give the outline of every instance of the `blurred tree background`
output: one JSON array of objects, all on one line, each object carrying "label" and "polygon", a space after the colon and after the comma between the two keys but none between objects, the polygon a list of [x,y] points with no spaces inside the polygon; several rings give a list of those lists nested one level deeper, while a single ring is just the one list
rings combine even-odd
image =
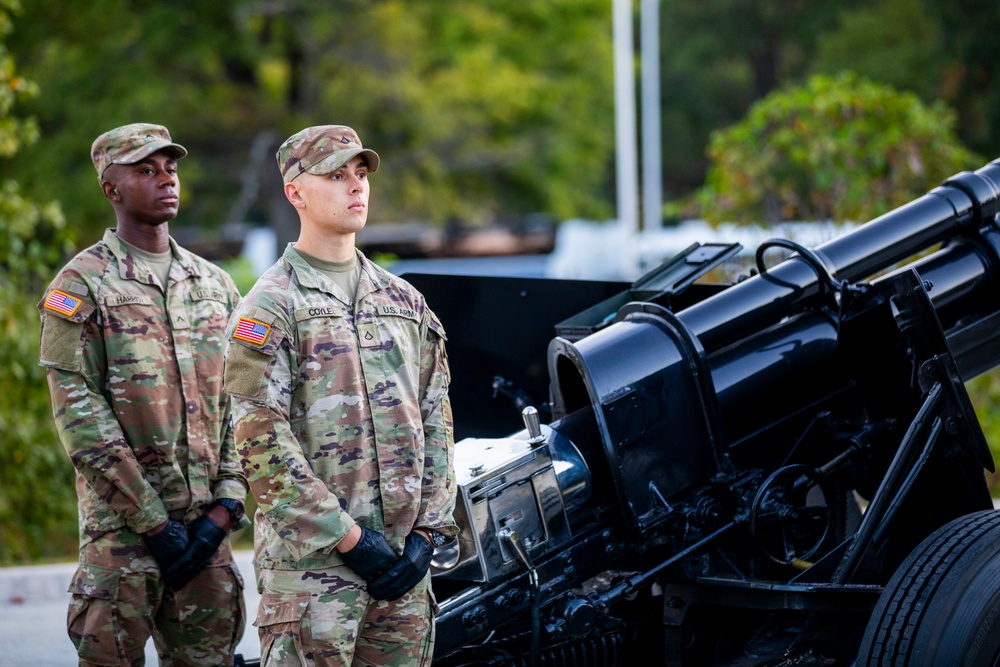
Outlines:
[{"label": "blurred tree background", "polygon": [[181,165],[183,214],[175,225],[215,231],[228,221],[272,224],[286,241],[297,236],[297,217],[285,201],[273,154],[288,135],[310,124],[350,124],[383,158],[370,222],[421,220],[442,223],[451,217],[482,225],[501,217],[543,211],[560,218],[575,216],[607,217],[613,209],[606,187],[614,137],[609,0],[547,0],[543,2],[349,1],[327,3],[232,0],[134,3],[123,0],[76,1],[34,0],[26,6],[10,43],[23,68],[42,84],[41,94],[24,107],[43,127],[44,149],[11,167],[29,192],[50,192],[57,182],[60,200],[73,202],[72,218],[83,242],[98,238],[108,221],[107,203],[95,196],[93,169],[86,157],[93,137],[112,127],[139,119],[165,124],[191,154]]},{"label": "blurred tree background", "polygon": [[[0,0],[0,323],[0,381],[7,391],[0,402],[0,564],[71,556],[75,530],[71,467],[55,438],[43,375],[35,364],[38,333],[36,303],[49,277],[74,249],[93,243],[112,221],[88,156],[93,137],[117,125],[139,121],[163,123],[192,154],[181,163],[182,207],[171,230],[221,236],[229,222],[271,225],[283,242],[294,239],[297,221],[282,194],[273,155],[281,140],[308,124],[348,123],[383,157],[369,223],[458,220],[483,226],[542,212],[556,220],[611,217],[615,209],[614,113],[611,0],[482,0],[469,4],[440,0],[341,0],[335,4],[292,0],[152,0],[141,4],[127,0]],[[660,8],[662,126],[666,212],[714,219],[767,221],[815,216],[864,220],[922,194],[951,174],[1000,156],[1000,40],[1000,6],[983,0],[757,0],[673,0]],[[992,375],[969,383],[988,438],[1000,444],[1000,384]],[[247,285],[246,265],[234,265]]]},{"label": "blurred tree background", "polygon": [[927,105],[916,96],[847,72],[835,77],[815,74],[805,85],[773,92],[751,106],[744,120],[712,134],[707,152],[710,162],[705,185],[695,194],[693,209],[715,222],[732,221],[748,223],[805,220],[864,221],[894,209],[939,185],[944,179],[960,171],[981,166],[984,160],[960,144],[955,132],[955,114],[940,101]]},{"label": "blurred tree background", "polygon": [[[39,294],[72,247],[60,206],[52,197],[40,202],[25,194],[17,181],[7,176],[0,178],[0,387],[0,471],[0,563],[23,562],[38,558],[66,556],[74,551],[77,536],[73,469],[55,437],[45,375],[36,362],[40,327],[36,303]],[[37,85],[19,74],[13,55],[0,43],[0,160],[11,162],[20,159],[37,144],[39,133],[35,119],[14,116],[14,107],[38,95]],[[12,29],[12,14],[18,7],[13,0],[0,0],[0,36],[6,37]]]}]

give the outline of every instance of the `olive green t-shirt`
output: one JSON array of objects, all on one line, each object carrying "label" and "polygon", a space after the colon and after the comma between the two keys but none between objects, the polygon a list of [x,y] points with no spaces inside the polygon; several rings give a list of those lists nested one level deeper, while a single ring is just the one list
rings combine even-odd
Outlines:
[{"label": "olive green t-shirt", "polygon": [[292,249],[302,257],[310,266],[330,279],[353,301],[355,297],[360,279],[361,265],[355,253],[349,260],[337,262],[320,259],[298,249],[293,246]]},{"label": "olive green t-shirt", "polygon": [[149,269],[152,274],[158,281],[163,292],[166,293],[167,283],[171,264],[173,260],[172,252],[169,249],[162,253],[155,253],[144,250],[122,240],[118,237],[120,241],[126,248],[129,254],[142,261]]}]

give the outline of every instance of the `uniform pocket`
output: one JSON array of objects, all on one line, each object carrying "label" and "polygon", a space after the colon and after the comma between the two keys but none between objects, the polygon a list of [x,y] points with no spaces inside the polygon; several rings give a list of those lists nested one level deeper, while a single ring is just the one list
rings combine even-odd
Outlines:
[{"label": "uniform pocket", "polygon": [[225,356],[223,385],[226,392],[241,398],[252,400],[262,400],[266,397],[268,382],[275,363],[275,356],[284,338],[284,331],[272,325],[275,319],[274,315],[256,308],[250,308],[249,313],[259,318],[240,317],[233,323]]},{"label": "uniform pocket", "polygon": [[228,298],[226,293],[221,289],[201,288],[195,288],[190,291],[189,300],[186,304],[192,324],[200,329],[207,328],[223,334],[229,318]]},{"label": "uniform pocket", "polygon": [[264,593],[261,597],[256,622],[261,643],[261,667],[308,667],[314,664],[312,660],[306,660],[307,648],[304,644],[304,638],[308,642],[308,634],[302,631],[302,620],[309,606],[311,595],[307,593],[288,594],[282,593]]},{"label": "uniform pocket", "polygon": [[54,290],[39,305],[42,316],[42,324],[40,344],[40,365],[71,371],[78,371],[82,366],[83,357],[81,352],[85,324],[96,308],[95,304],[81,297],[72,295],[67,292]]},{"label": "uniform pocket", "polygon": [[121,665],[123,652],[118,639],[119,621],[117,617],[117,604],[120,575],[117,571],[82,564],[77,570],[68,588],[71,597],[67,620],[68,635],[76,647],[80,658],[96,665]]}]

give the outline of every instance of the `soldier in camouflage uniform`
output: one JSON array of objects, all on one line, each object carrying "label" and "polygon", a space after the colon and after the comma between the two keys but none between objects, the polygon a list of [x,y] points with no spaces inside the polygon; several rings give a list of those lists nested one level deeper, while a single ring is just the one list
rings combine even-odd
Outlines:
[{"label": "soldier in camouflage uniform", "polygon": [[433,647],[433,602],[428,568],[433,547],[458,533],[452,515],[455,502],[452,419],[447,391],[449,380],[443,326],[414,287],[372,263],[355,248],[355,234],[366,223],[370,173],[379,168],[378,154],[363,148],[355,131],[342,125],[306,128],[284,142],[277,155],[287,197],[300,216],[300,237],[259,280],[238,308],[229,325],[224,389],[232,395],[237,446],[258,510],[255,517],[255,567],[262,596],[256,623],[261,639],[262,665],[429,665]]},{"label": "soldier in camouflage uniform", "polygon": [[241,577],[233,561],[227,533],[250,522],[241,515],[247,488],[233,442],[229,403],[222,389],[225,325],[240,296],[228,274],[180,247],[168,236],[168,221],[177,216],[179,188],[175,162],[187,154],[162,125],[132,124],[103,133],[92,145],[92,158],[104,193],[116,212],[117,228],[76,256],[55,278],[39,304],[42,322],[40,362],[46,368],[58,434],[76,470],[80,523],[80,563],[71,583],[68,628],[82,665],[144,665],[145,642],[152,636],[162,665],[230,666],[245,624]]}]

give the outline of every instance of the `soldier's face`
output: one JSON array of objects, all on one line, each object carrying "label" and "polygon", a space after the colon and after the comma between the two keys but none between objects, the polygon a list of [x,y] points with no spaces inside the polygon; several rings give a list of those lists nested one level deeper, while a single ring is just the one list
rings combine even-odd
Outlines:
[{"label": "soldier's face", "polygon": [[296,178],[293,182],[304,206],[303,223],[315,225],[319,231],[335,234],[345,234],[357,232],[364,227],[367,219],[370,188],[368,177],[368,168],[361,156],[357,156],[341,168],[328,174],[320,175],[305,173]]},{"label": "soldier's face", "polygon": [[112,165],[114,171],[110,175],[120,198],[119,206],[125,215],[134,222],[148,224],[160,224],[176,218],[179,210],[180,183],[178,178],[176,161],[170,152],[163,150],[152,154],[137,163],[125,165]]}]

